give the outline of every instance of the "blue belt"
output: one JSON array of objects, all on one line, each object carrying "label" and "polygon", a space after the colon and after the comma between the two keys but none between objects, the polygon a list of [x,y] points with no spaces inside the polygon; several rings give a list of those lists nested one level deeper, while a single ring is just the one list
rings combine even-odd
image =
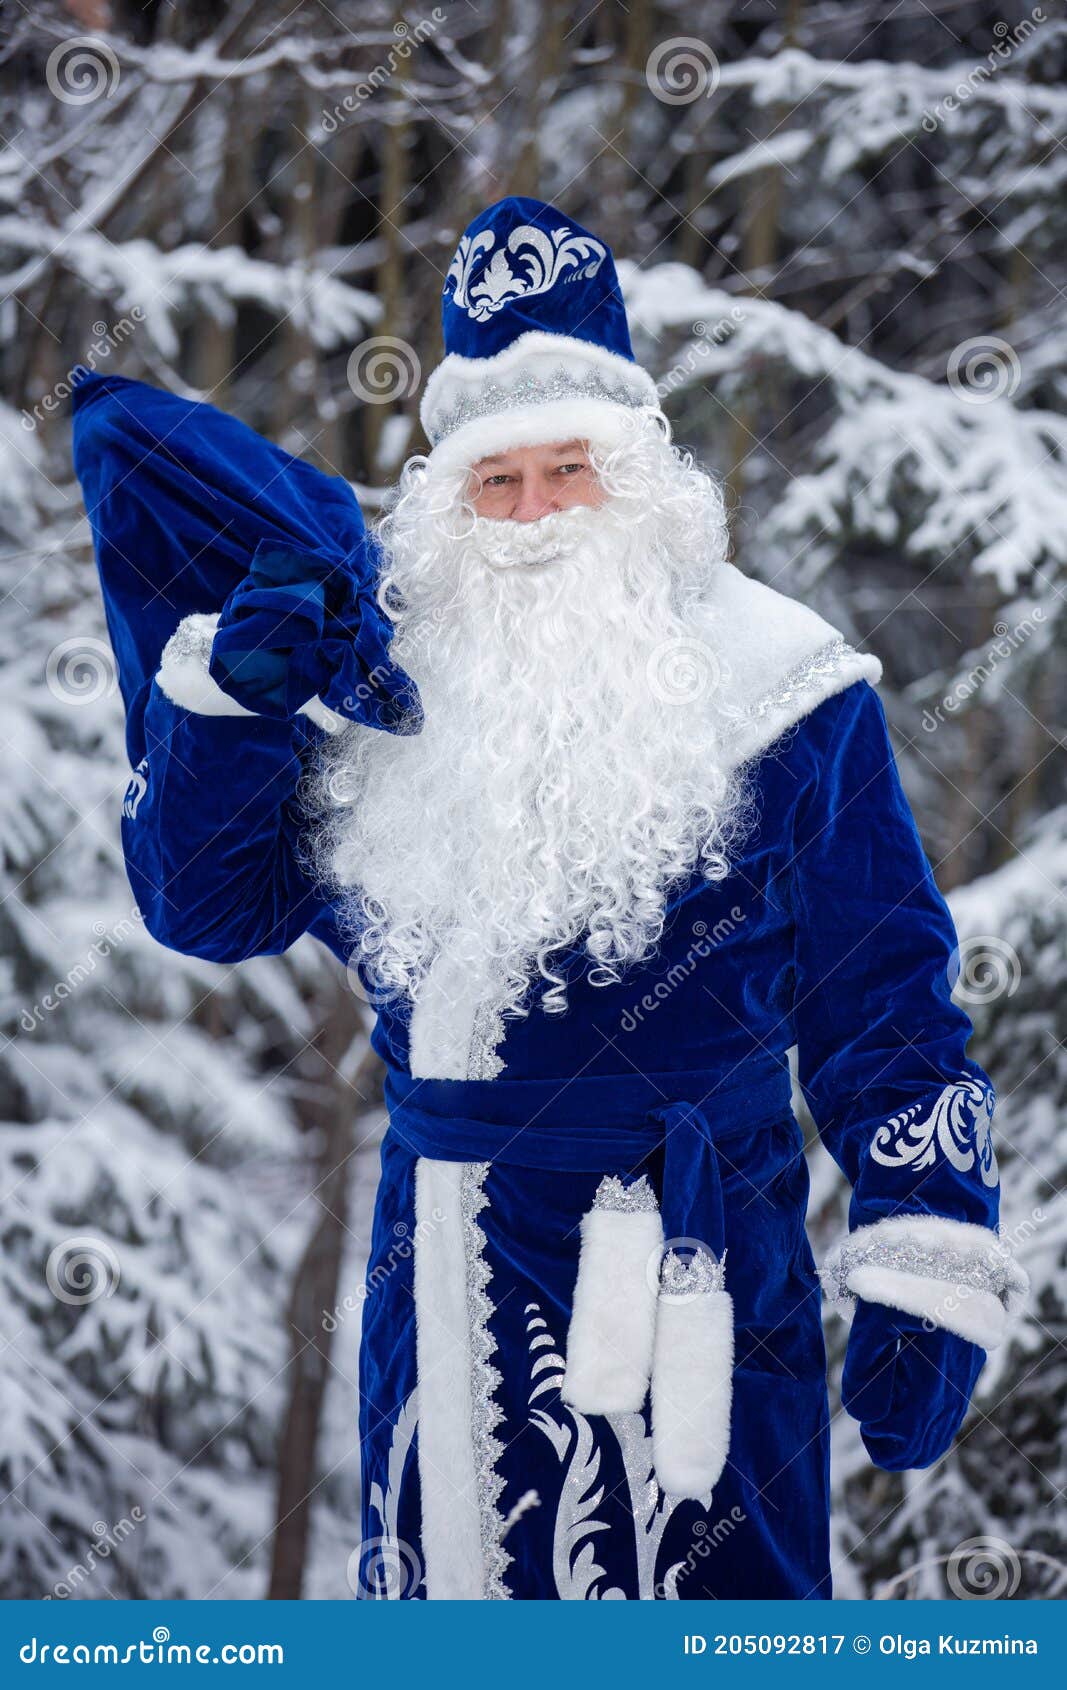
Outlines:
[{"label": "blue belt", "polygon": [[581,1077],[576,1079],[461,1081],[416,1079],[395,1069],[388,1070],[384,1093],[390,1116],[389,1134],[418,1156],[445,1161],[488,1162],[549,1171],[612,1174],[637,1173],[648,1158],[662,1148],[664,1159],[660,1208],[667,1238],[699,1239],[720,1258],[724,1248],[720,1157],[730,1166],[727,1144],[745,1138],[756,1127],[778,1122],[789,1127],[789,1155],[801,1149],[800,1135],[790,1111],[791,1083],[786,1063],[760,1054],[726,1075],[709,1071]]}]

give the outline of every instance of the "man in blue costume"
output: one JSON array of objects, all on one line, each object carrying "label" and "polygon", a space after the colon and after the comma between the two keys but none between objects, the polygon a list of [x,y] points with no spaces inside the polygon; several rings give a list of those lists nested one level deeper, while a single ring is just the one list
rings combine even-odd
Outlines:
[{"label": "man in blue costume", "polygon": [[[443,287],[444,354],[421,403],[430,453],[407,463],[376,535],[366,534],[353,494],[215,411],[116,378],[88,379],[77,392],[76,444],[127,706],[132,777],[121,825],[131,881],[148,927],[164,945],[222,963],[280,951],[310,931],[358,971],[375,1015],[389,1109],[361,1335],[362,1595],[439,1599],[829,1597],[828,1411],[820,1307],[824,1287],[851,1321],[842,1393],[875,1463],[892,1470],[930,1465],[955,1438],[986,1350],[1004,1339],[1026,1283],[999,1238],[992,1085],[965,1051],[971,1026],[950,995],[955,935],[904,800],[876,690],[881,668],[815,614],[729,565],[721,491],[672,441],[650,376],[635,363],[614,265],[605,243],[540,201],[507,198],[480,215],[462,238]],[[853,1186],[849,1234],[818,1273],[804,1231],[807,1179],[786,1057],[795,1045],[799,1084],[827,1146]],[[399,1227],[416,1241],[411,1262],[395,1259]]]}]

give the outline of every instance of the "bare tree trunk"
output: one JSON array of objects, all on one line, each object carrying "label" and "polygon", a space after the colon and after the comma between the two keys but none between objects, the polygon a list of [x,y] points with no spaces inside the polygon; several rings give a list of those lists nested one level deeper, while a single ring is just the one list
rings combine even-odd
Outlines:
[{"label": "bare tree trunk", "polygon": [[292,1353],[289,1404],[279,1446],[279,1477],[269,1599],[298,1599],[302,1596],[322,1412],[329,1373],[332,1335],[323,1325],[323,1312],[336,1306],[343,1249],[355,1112],[352,1099],[380,1096],[381,1060],[368,1049],[352,1084],[336,1071],[354,1035],[354,999],[339,986],[315,1050],[306,1101],[300,1111],[303,1125],[322,1134],[322,1152],[316,1195],[321,1212],[294,1279],[288,1312]]},{"label": "bare tree trunk", "polygon": [[[404,255],[409,249],[400,232],[405,219],[404,204],[408,189],[408,159],[411,134],[411,113],[406,88],[409,59],[400,56],[389,89],[389,112],[384,129],[380,210],[380,228],[385,250],[378,274],[376,290],[382,304],[382,314],[375,338],[400,338],[405,321],[403,314]],[[395,401],[391,399],[378,403],[366,402],[362,408],[365,463],[368,475],[388,479],[393,466],[381,462],[383,429]],[[402,356],[397,368],[407,370],[407,361]],[[396,396],[400,401],[411,396],[402,392]]]},{"label": "bare tree trunk", "polygon": [[[748,293],[760,294],[764,291],[759,279],[775,264],[779,248],[782,169],[775,163],[755,174],[748,189],[743,232],[743,269],[749,281]],[[758,397],[746,395],[733,407],[727,480],[727,508],[735,552],[740,544],[740,522],[745,490],[744,459],[757,440],[761,412],[774,413],[776,396],[765,386]],[[789,0],[781,50],[788,50],[795,42],[801,18],[802,0]],[[766,135],[771,137],[789,108],[780,104],[771,107],[766,125]]]}]

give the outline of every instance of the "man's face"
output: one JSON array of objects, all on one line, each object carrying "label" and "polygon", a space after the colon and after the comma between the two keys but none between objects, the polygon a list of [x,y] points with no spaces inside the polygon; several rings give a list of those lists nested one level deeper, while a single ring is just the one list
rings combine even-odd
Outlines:
[{"label": "man's face", "polygon": [[467,496],[477,516],[528,522],[573,506],[600,506],[604,496],[583,442],[573,441],[517,448],[481,460],[473,466]]}]

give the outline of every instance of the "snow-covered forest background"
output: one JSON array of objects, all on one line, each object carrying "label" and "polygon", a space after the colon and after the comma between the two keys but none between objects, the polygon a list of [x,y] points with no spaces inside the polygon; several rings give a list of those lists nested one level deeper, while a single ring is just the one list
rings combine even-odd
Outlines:
[{"label": "snow-covered forest background", "polygon": [[[837,1595],[1053,1597],[1064,1590],[1064,1340],[1067,1132],[1067,683],[1067,28],[1063,7],[914,0],[722,0],[566,6],[559,0],[473,0],[405,9],[375,1],[47,0],[5,13],[0,94],[0,547],[5,675],[0,750],[4,1036],[0,1060],[0,1594],[7,1597],[347,1597],[360,1501],[355,1421],[358,1296],[383,1121],[361,1005],[328,955],[305,939],[288,956],[226,969],[163,952],[141,928],[122,869],[117,825],[126,781],[122,713],[69,446],[69,371],[81,362],[208,398],[356,487],[370,514],[420,436],[416,398],[439,353],[438,294],[458,233],[486,202],[512,191],[552,200],[614,245],[640,360],[657,378],[677,436],[728,483],[738,565],[817,608],[885,662],[884,692],[908,791],[961,934],[958,992],[976,1020],[975,1055],[996,1081],[1005,1229],[1034,1280],[1033,1307],[1018,1339],[988,1362],[958,1446],[932,1470],[898,1477],[875,1470],[834,1398],[834,1570]],[[810,1223],[817,1254],[843,1226],[847,1191],[817,1146]],[[836,1391],[844,1328],[828,1325]]]}]

